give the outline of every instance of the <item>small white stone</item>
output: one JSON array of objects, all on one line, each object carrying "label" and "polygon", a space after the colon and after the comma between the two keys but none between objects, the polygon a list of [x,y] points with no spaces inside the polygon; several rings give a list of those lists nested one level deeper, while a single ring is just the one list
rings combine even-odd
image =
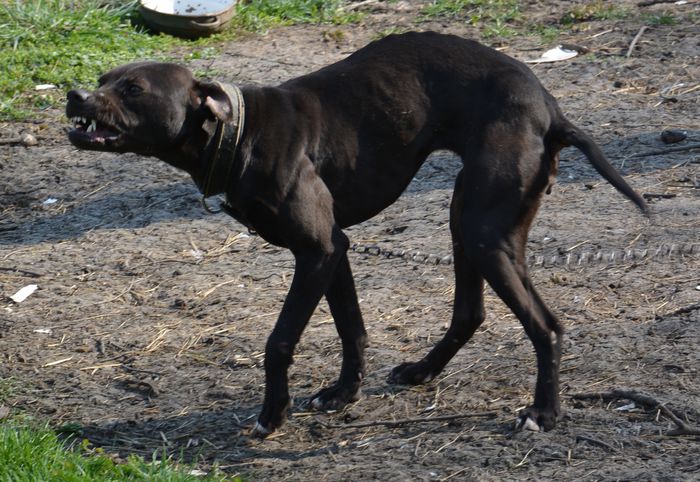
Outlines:
[{"label": "small white stone", "polygon": [[30,284],[18,290],[15,294],[10,297],[12,301],[18,304],[22,302],[37,290],[38,286],[35,284]]},{"label": "small white stone", "polygon": [[38,142],[37,138],[33,135],[28,133],[24,133],[23,135],[22,133],[20,140],[22,145],[26,147],[35,146],[39,143]]}]

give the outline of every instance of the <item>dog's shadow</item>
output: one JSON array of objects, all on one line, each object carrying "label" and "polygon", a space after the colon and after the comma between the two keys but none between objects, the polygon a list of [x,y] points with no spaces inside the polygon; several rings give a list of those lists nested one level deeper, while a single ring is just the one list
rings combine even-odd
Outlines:
[{"label": "dog's shadow", "polygon": [[[251,436],[251,430],[257,419],[259,405],[228,407],[221,409],[142,421],[119,421],[101,425],[88,425],[81,428],[81,437],[108,453],[117,454],[122,458],[137,454],[148,460],[155,456],[160,459],[173,458],[188,463],[196,463],[244,466],[253,460],[274,459],[294,461],[338,451],[339,447],[336,441],[337,429],[331,428],[337,421],[338,416],[320,413],[308,414],[305,401],[290,411],[290,416],[284,426],[265,440]],[[304,440],[304,445],[289,442],[300,438]]]},{"label": "dog's shadow", "polygon": [[93,196],[90,200],[73,202],[68,208],[50,211],[13,222],[6,222],[0,228],[3,232],[0,238],[0,245],[7,244],[32,245],[46,242],[56,242],[75,238],[95,230],[132,229],[139,229],[158,222],[180,219],[202,219],[207,213],[202,209],[195,192],[187,182],[183,181],[144,188],[139,190],[106,192],[102,194]]},{"label": "dog's shadow", "polygon": [[[123,458],[136,454],[150,460],[154,455],[161,459],[172,457],[187,463],[202,462],[209,465],[215,461],[219,463],[245,465],[247,461],[259,458],[297,459],[310,455],[287,447],[283,444],[260,445],[265,442],[249,436],[250,430],[255,421],[257,407],[237,407],[214,411],[189,413],[185,415],[139,421],[119,421],[101,425],[89,425],[82,427],[80,435],[92,444],[108,453],[117,454]],[[328,451],[327,446],[317,451]]]},{"label": "dog's shadow", "polygon": [[[82,426],[80,436],[105,452],[124,458],[137,454],[147,460],[172,458],[187,463],[236,467],[247,473],[246,467],[266,459],[272,464],[274,460],[297,461],[353,449],[343,443],[350,434],[367,431],[367,420],[357,413],[363,413],[361,405],[356,408],[351,405],[336,413],[309,412],[308,400],[304,399],[294,403],[284,426],[265,440],[251,436],[251,430],[256,420],[260,405],[234,403],[224,408],[169,417],[140,420],[119,421]],[[513,436],[513,423],[500,416],[492,415],[469,420],[471,424],[488,433],[498,433],[505,437]],[[369,424],[391,439],[400,436],[410,438],[424,431],[426,425],[418,423],[398,427],[383,427],[381,422]],[[396,394],[409,388],[388,384],[381,387],[367,389],[365,395]],[[463,430],[464,419],[448,423],[436,422],[429,425],[432,429],[451,432]]]}]

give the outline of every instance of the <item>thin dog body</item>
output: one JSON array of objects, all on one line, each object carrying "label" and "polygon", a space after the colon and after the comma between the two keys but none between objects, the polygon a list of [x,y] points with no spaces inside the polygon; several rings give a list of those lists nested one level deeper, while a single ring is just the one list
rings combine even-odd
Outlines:
[{"label": "thin dog body", "polygon": [[188,172],[204,195],[226,194],[225,211],[271,243],[292,250],[296,270],[276,324],[265,346],[265,399],[253,433],[263,437],[282,425],[290,402],[287,374],[298,339],[321,298],[326,296],[342,345],[342,364],[338,380],[312,397],[312,407],[322,410],[339,409],[358,398],[365,367],[364,354],[367,338],[347,254],[349,241],[342,229],[372,217],[397,200],[431,151],[447,148],[460,156],[464,164],[457,176],[450,210],[455,276],[454,309],[449,329],[433,349],[417,362],[401,364],[391,371],[390,382],[419,385],[434,378],[484,321],[483,289],[485,280],[516,315],[534,346],[538,365],[534,402],[519,414],[517,426],[539,430],[553,429],[560,414],[559,384],[562,326],[535,291],[525,266],[525,244],[542,195],[554,182],[560,150],[567,145],[579,148],[603,177],[645,212],[646,204],[609,163],[591,138],[564,118],[554,99],[524,64],[473,41],[435,33],[410,33],[377,40],[338,63],[274,87],[239,87],[197,80],[184,66],[146,62],[120,66],[102,76],[96,91],[69,91],[66,114],[76,123],[68,138],[78,148],[152,155]]}]

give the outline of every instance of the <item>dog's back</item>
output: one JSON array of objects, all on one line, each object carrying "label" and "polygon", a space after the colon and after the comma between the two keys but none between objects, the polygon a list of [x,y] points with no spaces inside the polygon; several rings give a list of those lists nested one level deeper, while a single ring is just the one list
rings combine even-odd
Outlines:
[{"label": "dog's back", "polygon": [[[603,177],[643,209],[644,202],[613,169],[591,139],[564,118],[556,102],[526,65],[502,53],[471,40],[431,32],[391,35],[370,44],[341,61],[310,74],[286,82],[279,88],[303,99],[302,104],[319,106],[313,110],[321,115],[317,137],[307,144],[312,158],[334,195],[342,225],[354,224],[377,213],[376,208],[356,209],[365,197],[362,192],[372,188],[375,199],[380,185],[383,193],[381,205],[388,205],[401,194],[428,155],[439,148],[457,152],[465,163],[476,162],[482,146],[503,141],[503,136],[511,136],[512,169],[516,169],[518,145],[526,152],[540,151],[544,154],[540,159],[531,159],[531,176],[540,178],[541,189],[552,183],[556,170],[558,152],[562,147],[574,145],[583,151]],[[352,215],[345,219],[343,206],[347,202],[353,204]],[[377,179],[377,186],[367,186],[366,179]],[[355,174],[351,177],[339,175],[350,170]]]}]

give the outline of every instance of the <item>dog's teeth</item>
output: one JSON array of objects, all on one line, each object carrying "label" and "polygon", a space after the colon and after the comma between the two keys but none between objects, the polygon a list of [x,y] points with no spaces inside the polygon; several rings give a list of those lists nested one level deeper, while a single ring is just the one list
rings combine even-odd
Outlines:
[{"label": "dog's teeth", "polygon": [[86,130],[88,133],[91,132],[95,131],[97,126],[96,125],[96,121],[94,120],[92,120],[90,124],[87,128]]}]

